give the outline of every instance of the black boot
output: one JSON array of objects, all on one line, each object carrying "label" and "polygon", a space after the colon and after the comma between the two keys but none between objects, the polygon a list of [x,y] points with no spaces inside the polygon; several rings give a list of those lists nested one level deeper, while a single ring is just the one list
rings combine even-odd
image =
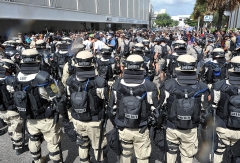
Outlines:
[{"label": "black boot", "polygon": [[16,149],[16,155],[20,155],[25,152],[28,151],[29,151],[28,145],[27,146],[26,144],[24,148],[26,149],[18,148],[20,149]]}]

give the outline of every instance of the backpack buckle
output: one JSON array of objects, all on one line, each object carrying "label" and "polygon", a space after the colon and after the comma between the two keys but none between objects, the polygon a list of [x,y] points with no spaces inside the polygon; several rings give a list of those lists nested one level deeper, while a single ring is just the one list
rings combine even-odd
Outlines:
[{"label": "backpack buckle", "polygon": [[188,97],[188,93],[186,89],[184,90],[185,98],[186,100]]},{"label": "backpack buckle", "polygon": [[130,95],[133,96],[133,90],[134,89],[130,88]]}]

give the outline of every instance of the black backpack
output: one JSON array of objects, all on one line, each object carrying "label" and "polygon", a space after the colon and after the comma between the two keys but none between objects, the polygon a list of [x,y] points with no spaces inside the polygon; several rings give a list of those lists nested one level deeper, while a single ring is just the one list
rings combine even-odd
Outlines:
[{"label": "black backpack", "polygon": [[205,81],[208,83],[214,83],[218,80],[221,80],[225,78],[226,74],[226,65],[224,64],[210,62],[206,62],[208,63],[205,63],[205,68],[206,66],[207,70],[204,75]]},{"label": "black backpack", "polygon": [[230,41],[230,46],[229,50],[232,51],[234,51],[236,49],[236,45],[231,39]]},{"label": "black backpack", "polygon": [[125,43],[125,41],[123,41],[124,45],[123,54],[125,56],[129,56],[130,54],[130,40],[128,44]]},{"label": "black backpack", "polygon": [[164,46],[160,45],[162,49],[162,53],[161,56],[162,58],[166,58],[168,55],[167,44]]},{"label": "black backpack", "polygon": [[101,61],[100,59],[97,61],[98,65],[98,72],[99,76],[100,76],[105,79],[108,80],[113,79],[113,74],[114,76],[112,68],[112,64],[116,63],[115,62],[113,58],[112,58],[107,61]]}]

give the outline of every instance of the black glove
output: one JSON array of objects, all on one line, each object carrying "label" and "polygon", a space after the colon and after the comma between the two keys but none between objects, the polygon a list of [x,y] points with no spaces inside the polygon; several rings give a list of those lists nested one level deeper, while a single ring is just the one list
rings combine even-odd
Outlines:
[{"label": "black glove", "polygon": [[66,97],[64,96],[57,95],[55,99],[54,98],[54,102],[57,108],[57,111],[61,114],[64,119],[69,119],[68,116],[68,114],[66,106]]},{"label": "black glove", "polygon": [[75,130],[74,131],[74,126],[72,122],[69,122],[69,120],[65,119],[64,118],[62,124],[64,128],[64,131],[68,136],[71,142],[75,142],[77,138],[77,134]]}]

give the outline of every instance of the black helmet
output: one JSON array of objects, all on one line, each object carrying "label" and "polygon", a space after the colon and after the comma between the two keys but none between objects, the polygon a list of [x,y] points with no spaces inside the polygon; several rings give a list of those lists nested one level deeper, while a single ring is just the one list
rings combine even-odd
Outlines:
[{"label": "black helmet", "polygon": [[185,35],[182,39],[184,41],[188,41],[188,39]]},{"label": "black helmet", "polygon": [[161,37],[159,40],[160,44],[162,42],[164,42],[167,40],[165,38]]}]

